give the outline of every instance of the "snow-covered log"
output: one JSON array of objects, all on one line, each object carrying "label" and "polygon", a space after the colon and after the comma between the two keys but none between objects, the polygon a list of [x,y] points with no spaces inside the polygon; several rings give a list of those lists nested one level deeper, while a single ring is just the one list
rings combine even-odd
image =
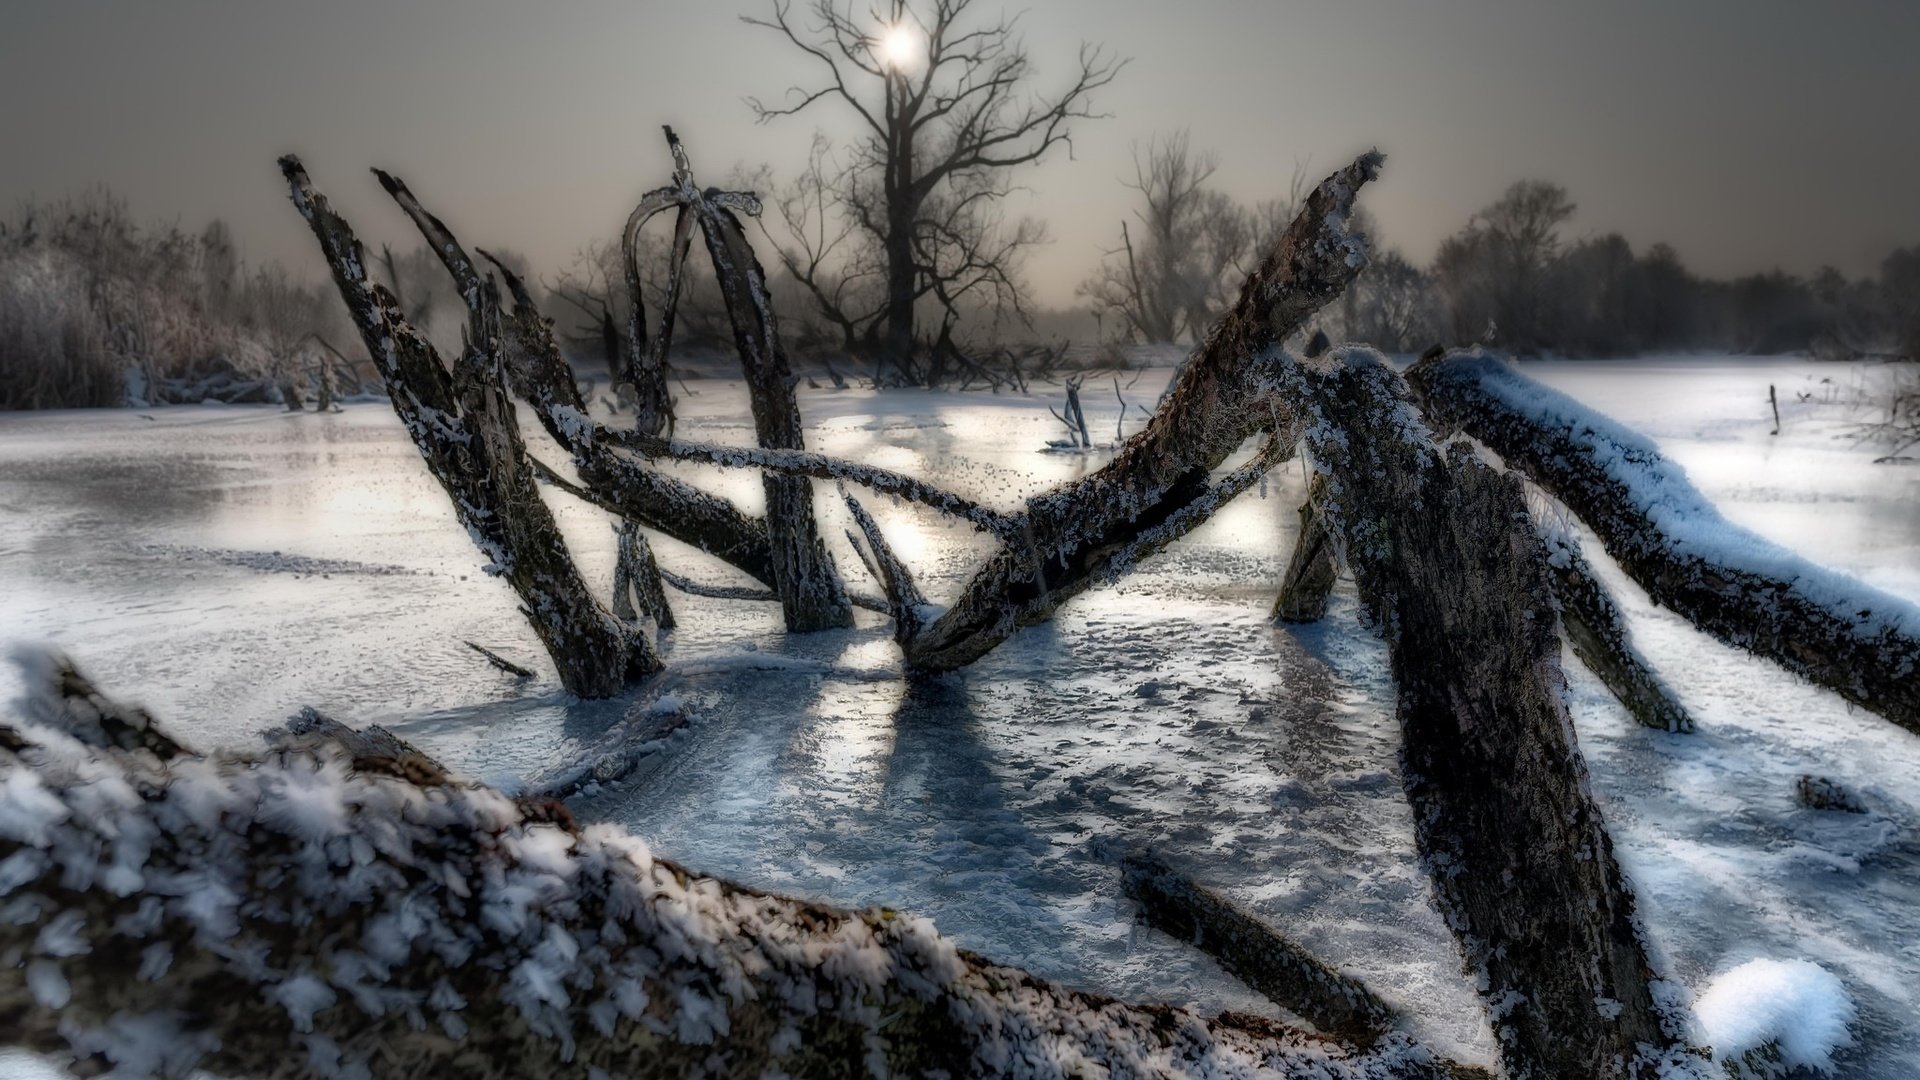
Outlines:
[{"label": "snow-covered log", "polygon": [[1325,614],[1329,596],[1337,578],[1332,541],[1316,502],[1324,497],[1324,478],[1318,476],[1311,482],[1308,496],[1299,509],[1299,525],[1293,550],[1271,615],[1280,623],[1308,623],[1317,621]]},{"label": "snow-covered log", "polygon": [[1562,529],[1543,523],[1542,537],[1545,542],[1563,629],[1576,656],[1606,687],[1641,725],[1672,732],[1693,732],[1695,722],[1662,677],[1654,671],[1634,643],[1622,613],[1581,552],[1577,540]]},{"label": "snow-covered log", "polygon": [[1650,596],[1723,642],[1751,651],[1913,731],[1920,732],[1920,607],[1790,552],[1729,522],[1647,438],[1525,376],[1500,357],[1471,350],[1417,365],[1409,374],[1434,422],[1467,431],[1560,500],[1596,533],[1609,554]]},{"label": "snow-covered log", "polygon": [[[1384,157],[1371,151],[1328,177],[1307,198],[1301,211],[1247,281],[1237,303],[1189,358],[1151,422],[1124,444],[1109,463],[1089,476],[1027,500],[1023,534],[990,557],[946,611],[903,644],[907,665],[924,673],[952,670],[969,664],[1021,628],[1046,620],[1063,603],[1102,578],[1122,573],[1134,562],[1193,528],[1292,451],[1289,415],[1272,393],[1273,371],[1265,359],[1316,310],[1339,294],[1367,262],[1366,238],[1349,227],[1355,199],[1362,186],[1376,177]],[[1249,477],[1245,468],[1216,485],[1208,477],[1253,435],[1264,430],[1274,433],[1250,465],[1263,467]]]},{"label": "snow-covered log", "polygon": [[512,585],[568,691],[587,697],[611,696],[623,690],[630,680],[662,667],[649,642],[602,607],[578,572],[527,461],[514,407],[501,375],[508,347],[496,291],[475,273],[462,251],[443,252],[446,261],[466,265],[462,295],[469,312],[466,347],[451,368],[405,318],[392,294],[369,278],[363,251],[347,225],[312,186],[298,158],[289,155],[279,161],[295,204],[316,235],[353,322],[387,383],[391,403],[432,472],[446,490],[461,521],[488,560],[485,570]]},{"label": "snow-covered log", "polygon": [[886,909],[847,911],[743,888],[684,869],[613,826],[579,827],[558,803],[512,799],[454,776],[384,732],[356,733],[311,716],[259,753],[204,756],[139,746],[153,725],[43,662],[36,695],[0,726],[0,1041],[70,1060],[76,1072],[174,1076],[411,1078],[423,1075],[548,1077],[897,1076],[1436,1078],[1464,1075],[1403,1035],[1392,1033],[1366,1049],[1260,1018],[1123,1003],[1076,991],[958,949],[925,921]]},{"label": "snow-covered log", "polygon": [[1369,350],[1349,348],[1316,360],[1278,362],[1280,391],[1300,416],[1303,443],[1328,481],[1323,509],[1372,622],[1387,641],[1398,693],[1404,779],[1414,813],[1415,835],[1447,924],[1455,931],[1488,1010],[1510,1077],[1651,1077],[1699,1060],[1687,1044],[1685,1007],[1651,968],[1629,885],[1619,870],[1567,715],[1546,554],[1517,479],[1493,469],[1466,444],[1436,445],[1402,380]]}]

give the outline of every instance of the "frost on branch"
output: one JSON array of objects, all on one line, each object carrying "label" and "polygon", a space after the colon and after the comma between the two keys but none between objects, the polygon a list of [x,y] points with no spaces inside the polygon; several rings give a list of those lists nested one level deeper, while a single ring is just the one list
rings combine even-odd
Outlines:
[{"label": "frost on branch", "polygon": [[1258,1018],[1122,1003],[1075,991],[957,949],[924,921],[882,908],[851,912],[749,890],[685,870],[613,826],[578,827],[557,803],[514,799],[447,774],[387,734],[360,735],[313,716],[257,753],[164,758],[113,736],[123,723],[152,729],[74,678],[43,682],[0,726],[0,1019],[10,1043],[74,1060],[78,1071],[169,1075],[406,1078],[428,1075],[580,1077],[971,1075],[1192,1077],[1435,1078],[1461,1074],[1404,1036],[1391,1033],[1367,1049]]},{"label": "frost on branch", "polygon": [[[552,514],[541,499],[504,380],[508,342],[494,285],[482,281],[470,260],[450,239],[436,246],[467,303],[469,318],[463,354],[449,368],[424,336],[407,322],[390,292],[367,278],[361,248],[348,225],[313,187],[299,159],[289,155],[279,161],[294,202],[319,241],[352,320],[378,364],[396,412],[487,563],[486,570],[510,583],[569,691],[585,696],[609,696],[662,665],[648,640],[609,614],[592,595],[571,559]],[[432,239],[445,226],[419,208],[403,184],[382,172],[381,180]]]},{"label": "frost on branch", "polygon": [[1823,567],[1727,521],[1653,441],[1526,377],[1495,355],[1474,350],[1415,365],[1409,375],[1435,422],[1464,429],[1559,499],[1597,535],[1611,556],[1649,595],[1725,643],[1749,650],[1907,728],[1920,733],[1920,606]]},{"label": "frost on branch", "polygon": [[1517,480],[1492,468],[1464,443],[1436,445],[1404,382],[1371,350],[1347,348],[1304,362],[1276,352],[1279,389],[1299,416],[1301,438],[1326,481],[1324,511],[1371,620],[1388,644],[1403,742],[1402,763],[1418,844],[1439,904],[1479,985],[1509,1075],[1517,1077],[1649,1077],[1691,1073],[1699,1055],[1687,1045],[1687,1016],[1649,961],[1632,889],[1617,865],[1566,710],[1547,559]]}]

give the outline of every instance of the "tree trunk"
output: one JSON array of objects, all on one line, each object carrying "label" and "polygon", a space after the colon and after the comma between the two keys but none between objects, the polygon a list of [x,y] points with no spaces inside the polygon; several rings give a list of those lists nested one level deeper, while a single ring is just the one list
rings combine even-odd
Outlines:
[{"label": "tree trunk", "polygon": [[1622,614],[1583,556],[1575,539],[1557,530],[1542,529],[1563,627],[1575,655],[1608,689],[1639,723],[1662,731],[1693,732],[1694,720],[1634,645]]},{"label": "tree trunk", "polygon": [[[555,664],[563,686],[584,698],[618,695],[630,681],[663,667],[650,645],[602,608],[579,574],[527,462],[515,412],[499,373],[507,359],[499,309],[490,287],[463,290],[470,313],[467,348],[450,371],[433,348],[402,316],[388,291],[367,279],[365,256],[347,224],[313,188],[297,157],[280,159],[295,204],[318,238],[352,319],[379,366],[393,406],[435,476],[449,494],[460,520],[488,559],[485,572],[503,577],[519,596],[523,610]],[[456,248],[442,257],[465,264],[467,256]]]},{"label": "tree trunk", "polygon": [[1304,442],[1328,478],[1324,509],[1373,622],[1386,639],[1398,687],[1404,779],[1414,813],[1415,835],[1447,923],[1454,930],[1486,1003],[1510,1077],[1653,1077],[1698,1055],[1686,1046],[1687,1017],[1677,1003],[1657,993],[1630,887],[1619,871],[1565,708],[1546,555],[1516,480],[1487,466],[1464,441],[1443,449],[1431,442],[1402,380],[1368,350],[1338,350],[1324,360],[1282,365],[1279,390],[1302,412]]},{"label": "tree trunk", "polygon": [[[703,197],[694,204],[734,329],[760,446],[801,451],[805,445],[793,378],[768,295],[763,272],[738,221],[729,210]],[[816,528],[811,480],[798,476],[767,474],[763,479],[767,510],[767,528],[774,561],[773,587],[779,593],[788,631],[800,632],[851,626],[854,619],[846,590]]]},{"label": "tree trunk", "polygon": [[1611,557],[1651,595],[1717,639],[1768,659],[1908,729],[1920,733],[1920,607],[1802,558],[1726,521],[1652,441],[1526,377],[1494,355],[1467,353],[1416,365],[1409,374],[1436,423],[1461,427],[1559,499],[1597,534]]},{"label": "tree trunk", "polygon": [[[969,664],[1021,628],[1045,620],[1065,601],[1202,522],[1222,501],[1229,485],[1209,485],[1208,476],[1258,430],[1289,431],[1292,421],[1271,392],[1277,346],[1315,311],[1337,296],[1366,262],[1366,238],[1347,230],[1358,189],[1376,176],[1383,157],[1370,152],[1322,182],[1245,286],[1235,307],[1192,355],[1149,424],[1125,443],[1111,462],[1090,476],[1027,501],[1024,542],[1011,542],[993,555],[944,614],[903,644],[907,665],[920,672],[947,671]],[[1283,433],[1265,462],[1269,468],[1290,453],[1290,441]]]},{"label": "tree trunk", "polygon": [[665,595],[660,573],[649,543],[636,523],[629,521],[616,526],[617,542],[616,565],[613,592],[613,608],[615,616],[632,623],[643,616],[652,621],[659,630],[674,629],[676,620]]},{"label": "tree trunk", "polygon": [[67,670],[41,679],[28,721],[0,728],[0,789],[31,796],[0,832],[9,917],[1,921],[0,1015],[7,1043],[74,1059],[77,1072],[303,1078],[457,1076],[599,1077],[1019,1075],[1314,1077],[1319,1080],[1450,1077],[1455,1068],[1397,1033],[1366,1049],[1251,1016],[1205,1018],[1175,1006],[1131,1005],[1072,990],[956,948],[928,923],[883,908],[852,912],[742,888],[672,864],[614,826],[580,829],[557,802],[507,797],[458,778],[384,731],[353,732],[309,714],[265,753],[195,757],[165,739],[146,714],[116,706]]},{"label": "tree trunk", "polygon": [[1327,530],[1324,518],[1315,505],[1326,498],[1324,476],[1316,475],[1311,483],[1308,496],[1299,509],[1299,527],[1292,553],[1272,614],[1275,621],[1283,623],[1309,623],[1317,621],[1325,615],[1329,596],[1337,577],[1332,539]]},{"label": "tree trunk", "polygon": [[896,212],[891,206],[888,218],[889,235],[885,238],[886,276],[885,338],[883,343],[884,361],[894,366],[904,381],[912,382],[912,365],[915,325],[915,290],[917,282],[917,270],[912,237],[914,214],[911,207]]}]

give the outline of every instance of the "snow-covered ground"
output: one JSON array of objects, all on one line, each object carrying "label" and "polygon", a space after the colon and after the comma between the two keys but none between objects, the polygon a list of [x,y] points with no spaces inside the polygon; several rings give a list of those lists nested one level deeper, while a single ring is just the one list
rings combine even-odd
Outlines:
[{"label": "snow-covered ground", "polygon": [[[581,800],[586,815],[625,822],[666,855],[764,888],[924,913],[963,945],[1069,982],[1122,996],[1271,1011],[1192,948],[1135,925],[1110,857],[1118,844],[1147,843],[1415,1012],[1426,1036],[1463,1057],[1485,1059],[1491,1043],[1412,855],[1382,646],[1358,627],[1348,585],[1322,625],[1287,632],[1266,625],[1303,485],[1295,462],[1191,536],[1115,585],[1096,589],[959,675],[911,689],[899,680],[886,626],[868,614],[856,630],[787,638],[771,605],[681,597],[667,658],[691,672],[670,693],[690,723],[626,785]],[[238,742],[309,703],[356,724],[382,722],[452,763],[490,778],[537,777],[574,762],[640,702],[571,702],[548,677],[517,684],[464,648],[469,639],[545,668],[506,586],[477,572],[480,559],[384,404],[324,417],[242,407],[0,415],[0,639],[60,642],[107,687],[143,700],[199,745]],[[1853,1044],[1833,1056],[1839,1076],[1920,1076],[1920,739],[1704,638],[1632,588],[1590,549],[1619,592],[1644,648],[1701,721],[1697,735],[1639,729],[1569,657],[1575,719],[1624,862],[1669,970],[1694,987],[1751,961],[1812,961],[1838,977],[1857,1007]],[[1845,438],[1851,393],[1874,369],[1777,360],[1682,359],[1526,365],[1528,372],[1654,437],[1733,521],[1902,596],[1920,599],[1920,469],[1869,464],[1876,451]],[[1031,397],[801,390],[810,447],[923,475],[1004,508],[1101,460],[1036,452],[1058,433],[1051,386]],[[934,600],[957,589],[987,543],[930,512],[867,498]],[[737,385],[701,380],[682,401],[682,436],[746,443],[753,435]],[[610,580],[613,537],[603,517],[554,498],[589,572]],[[1865,816],[1797,809],[1792,784],[1802,772],[1830,777],[1865,797]],[[704,582],[738,581],[721,563],[661,540],[662,562]],[[1096,438],[1110,438],[1117,409],[1107,385],[1083,390]],[[759,498],[754,477],[687,471],[749,505]],[[738,658],[747,652],[819,661],[770,672]],[[1151,406],[1167,375],[1155,370],[1123,392]],[[1767,385],[1777,386],[1785,425],[1772,437]],[[823,497],[831,537],[846,513]]]}]

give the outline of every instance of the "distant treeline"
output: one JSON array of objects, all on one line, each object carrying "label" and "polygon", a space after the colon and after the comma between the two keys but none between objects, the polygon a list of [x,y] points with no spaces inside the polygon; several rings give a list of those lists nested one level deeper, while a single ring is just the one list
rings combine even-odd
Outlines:
[{"label": "distant treeline", "polygon": [[[298,280],[278,265],[243,266],[228,226],[217,220],[196,234],[171,226],[140,228],[114,194],[98,189],[62,201],[26,205],[0,224],[0,409],[79,407],[209,400],[300,403],[378,386],[330,282]],[[1808,352],[1823,358],[1920,358],[1920,245],[1892,251],[1875,277],[1850,279],[1829,267],[1808,278],[1776,271],[1720,281],[1697,276],[1663,243],[1638,253],[1617,233],[1568,242],[1560,234],[1575,208],[1564,187],[1523,180],[1473,217],[1421,268],[1393,249],[1380,250],[1353,288],[1319,320],[1329,335],[1403,353],[1436,344],[1487,343],[1522,354],[1621,356],[1657,351]],[[1149,148],[1136,186],[1144,202],[1122,244],[1081,289],[1092,315],[1042,311],[1022,327],[999,324],[992,336],[1050,338],[1077,324],[1107,341],[1191,341],[1203,334],[1291,213],[1297,197],[1243,208],[1204,187],[1212,162],[1172,139]],[[610,244],[585,251],[543,296],[584,373],[619,360],[625,312]],[[376,276],[398,295],[412,320],[456,349],[460,306],[430,250],[370,252]],[[681,305],[675,348],[725,350],[729,325],[713,284],[696,271]],[[791,343],[800,354],[833,351],[835,340],[792,279],[777,272],[773,284]],[[649,244],[643,283],[654,311],[666,292],[664,262]],[[523,257],[504,256],[531,280]]]},{"label": "distant treeline", "polygon": [[1920,358],[1920,246],[1894,251],[1883,261],[1878,278],[1849,279],[1829,266],[1809,278],[1773,271],[1722,281],[1693,275],[1670,246],[1658,242],[1639,254],[1616,232],[1565,244],[1558,233],[1575,209],[1564,187],[1541,181],[1519,181],[1441,245],[1431,266],[1423,271],[1390,252],[1368,270],[1353,304],[1349,336],[1408,351],[1435,342],[1488,342],[1518,353],[1608,357],[1674,349],[1764,353],[1803,351],[1834,359],[1876,355]]}]

